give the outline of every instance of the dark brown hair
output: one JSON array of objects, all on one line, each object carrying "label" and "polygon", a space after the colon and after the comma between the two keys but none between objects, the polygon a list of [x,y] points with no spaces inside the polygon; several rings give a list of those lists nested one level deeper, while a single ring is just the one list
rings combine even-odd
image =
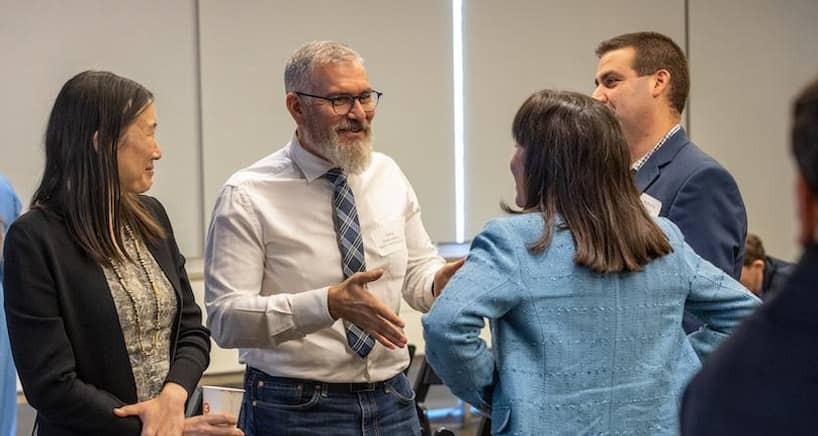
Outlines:
[{"label": "dark brown hair", "polygon": [[635,55],[632,67],[637,74],[641,76],[652,74],[661,69],[665,69],[670,72],[671,79],[670,84],[669,101],[673,109],[679,114],[683,112],[688,95],[690,84],[688,64],[684,53],[681,49],[671,38],[656,32],[639,32],[620,35],[607,40],[600,43],[596,50],[598,58],[611,51],[631,47],[635,49]]},{"label": "dark brown hair", "polygon": [[541,252],[550,244],[553,227],[558,214],[563,219],[563,229],[570,229],[576,248],[575,262],[598,272],[640,271],[647,262],[673,251],[667,237],[647,213],[640,200],[629,169],[630,157],[627,145],[614,115],[606,106],[580,93],[544,90],[531,95],[523,104],[514,118],[512,132],[514,139],[525,151],[524,175],[526,196],[521,212],[504,206],[508,212],[517,213],[539,211],[545,220],[544,232],[540,239],[528,247],[533,253]]},{"label": "dark brown hair", "polygon": [[121,192],[118,170],[118,146],[127,128],[153,100],[153,95],[140,84],[109,72],[87,71],[75,76],[65,83],[56,99],[47,125],[45,141],[46,161],[42,179],[31,201],[31,207],[50,209],[64,216],[68,231],[87,254],[101,264],[109,265],[112,260],[120,260],[128,255],[122,251],[121,230],[125,224],[130,225],[136,235],[148,243],[155,243],[165,236],[164,231],[135,195]]},{"label": "dark brown hair", "polygon": [[818,195],[818,78],[807,86],[798,96],[794,105],[794,111],[791,141],[792,145],[792,151],[801,175],[814,195]]},{"label": "dark brown hair", "polygon": [[758,236],[748,232],[745,242],[745,251],[743,261],[743,266],[749,266],[758,260],[765,260],[766,253],[762,242]]}]

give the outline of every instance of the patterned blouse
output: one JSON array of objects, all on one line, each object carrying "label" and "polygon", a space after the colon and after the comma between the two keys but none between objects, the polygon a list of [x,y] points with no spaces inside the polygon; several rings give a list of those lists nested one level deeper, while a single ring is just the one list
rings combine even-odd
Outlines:
[{"label": "patterned blouse", "polygon": [[161,391],[170,366],[170,337],[176,313],[176,297],[171,284],[143,241],[135,239],[129,229],[122,234],[126,251],[133,261],[126,261],[115,264],[114,268],[102,267],[116,307],[135,381],[138,401],[144,401],[156,397]]}]

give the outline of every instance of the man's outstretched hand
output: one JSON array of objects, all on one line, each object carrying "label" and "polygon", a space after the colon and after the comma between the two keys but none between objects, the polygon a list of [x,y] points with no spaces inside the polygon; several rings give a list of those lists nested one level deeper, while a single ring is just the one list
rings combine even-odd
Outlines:
[{"label": "man's outstretched hand", "polygon": [[373,270],[354,274],[338,285],[329,287],[328,292],[328,306],[330,314],[335,320],[340,318],[353,323],[368,333],[380,343],[390,349],[402,348],[407,344],[407,339],[403,332],[404,322],[391,310],[366,288],[368,283],[378,280],[383,274],[383,269]]}]

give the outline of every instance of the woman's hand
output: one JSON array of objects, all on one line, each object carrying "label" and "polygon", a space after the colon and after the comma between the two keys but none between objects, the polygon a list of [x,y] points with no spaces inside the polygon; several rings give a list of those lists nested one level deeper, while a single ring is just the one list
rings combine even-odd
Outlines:
[{"label": "woman's hand", "polygon": [[142,423],[141,436],[181,436],[185,427],[184,407],[187,399],[187,391],[180,385],[171,382],[165,385],[159,395],[153,399],[115,409],[114,413],[119,417],[138,416]]},{"label": "woman's hand", "polygon": [[235,417],[230,415],[218,414],[210,414],[192,417],[185,420],[183,436],[241,436],[245,435],[242,431],[235,427],[237,422]]}]

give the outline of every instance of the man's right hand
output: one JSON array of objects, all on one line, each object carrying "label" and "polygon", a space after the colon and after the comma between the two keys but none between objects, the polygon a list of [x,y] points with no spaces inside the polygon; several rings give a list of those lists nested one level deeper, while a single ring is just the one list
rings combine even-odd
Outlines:
[{"label": "man's right hand", "polygon": [[370,292],[366,288],[367,283],[377,280],[384,274],[382,269],[355,273],[340,284],[328,287],[328,306],[330,314],[335,320],[340,318],[353,323],[368,333],[380,343],[390,349],[402,348],[407,344],[407,339],[402,330],[405,324],[399,317]]}]

